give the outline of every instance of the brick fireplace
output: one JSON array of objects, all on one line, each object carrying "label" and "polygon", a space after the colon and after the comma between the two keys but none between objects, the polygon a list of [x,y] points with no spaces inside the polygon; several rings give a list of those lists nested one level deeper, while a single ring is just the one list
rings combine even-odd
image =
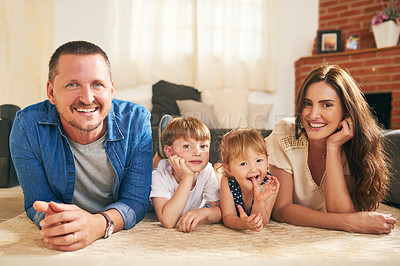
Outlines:
[{"label": "brick fireplace", "polygon": [[380,0],[320,0],[319,13],[319,30],[342,30],[342,46],[343,48],[347,34],[356,32],[360,34],[361,45],[361,50],[345,52],[341,52],[325,54],[316,54],[316,46],[317,40],[316,38],[312,56],[305,57],[301,58],[295,62],[295,66],[296,84],[295,82],[296,93],[305,77],[315,66],[327,62],[347,68],[354,78],[361,86],[364,93],[372,97],[374,93],[391,93],[391,101],[386,104],[391,105],[390,124],[390,129],[400,129],[400,45],[379,49],[376,48],[371,29],[370,22],[375,11],[381,11]]}]

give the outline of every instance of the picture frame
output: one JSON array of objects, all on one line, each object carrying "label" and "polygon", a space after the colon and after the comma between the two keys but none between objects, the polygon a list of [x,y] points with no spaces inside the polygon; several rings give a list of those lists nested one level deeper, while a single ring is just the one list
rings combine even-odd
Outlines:
[{"label": "picture frame", "polygon": [[341,30],[320,30],[322,31],[318,31],[318,38],[317,53],[319,54],[328,53],[332,53],[341,51]]},{"label": "picture frame", "polygon": [[346,39],[345,51],[351,51],[360,50],[360,43],[361,39],[360,34],[359,32],[353,32],[355,33],[351,33],[347,34]]}]

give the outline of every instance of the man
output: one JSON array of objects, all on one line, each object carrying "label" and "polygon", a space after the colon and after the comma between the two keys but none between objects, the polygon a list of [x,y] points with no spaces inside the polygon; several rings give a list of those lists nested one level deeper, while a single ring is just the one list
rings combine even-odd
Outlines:
[{"label": "man", "polygon": [[24,193],[25,208],[28,216],[41,230],[41,235],[55,250],[70,251],[83,248],[101,237],[107,238],[111,233],[124,229],[129,229],[142,219],[148,207],[152,165],[152,144],[150,120],[150,113],[143,107],[133,103],[113,99],[114,86],[111,75],[111,67],[108,57],[102,49],[91,43],[83,41],[73,41],[60,46],[50,58],[47,91],[48,100],[27,107],[17,114],[10,138],[10,147],[18,178]]}]

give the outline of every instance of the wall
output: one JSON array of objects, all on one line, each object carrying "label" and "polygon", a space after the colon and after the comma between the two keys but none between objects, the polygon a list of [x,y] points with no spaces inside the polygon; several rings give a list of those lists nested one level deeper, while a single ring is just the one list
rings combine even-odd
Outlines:
[{"label": "wall", "polygon": [[296,70],[296,81],[295,86],[297,90],[300,87],[302,82],[308,73],[317,65],[328,62],[332,64],[337,64],[348,69],[357,82],[361,85],[363,92],[367,93],[388,92],[392,92],[392,99],[390,103],[392,108],[390,121],[392,129],[400,129],[400,46],[388,47],[390,48],[377,49],[371,31],[371,22],[374,12],[382,10],[379,0],[370,0],[366,1],[354,0],[342,0],[338,1],[328,0],[320,0],[320,7],[319,30],[342,29],[343,48],[345,36],[349,33],[356,31],[361,34],[361,50],[357,51],[316,55],[316,45],[314,44],[313,56],[300,58],[295,64]]},{"label": "wall", "polygon": [[113,7],[113,1],[101,0],[67,0],[55,0],[55,32],[54,41],[55,39],[54,49],[63,44],[69,41],[76,40],[84,40],[92,42],[98,45],[110,56],[112,39],[111,35],[112,31],[114,15],[112,5]]},{"label": "wall", "polygon": [[380,49],[367,49],[359,51],[349,52],[344,52],[337,54],[321,55],[310,57],[301,58],[296,63],[296,88],[300,87],[302,82],[306,76],[316,65],[328,62],[332,64],[336,64],[341,66],[347,68],[354,78],[361,86],[364,93],[391,92],[392,96],[391,104],[392,108],[390,121],[392,129],[400,129],[400,46]]},{"label": "wall", "polygon": [[[318,0],[287,0],[283,1],[275,0],[271,0],[278,6],[279,14],[278,28],[276,29],[278,41],[277,84],[277,92],[268,94],[267,102],[275,104],[270,114],[270,119],[268,124],[268,128],[273,128],[274,124],[282,118],[294,115],[294,85],[295,81],[294,66],[293,62],[303,56],[311,55],[314,39],[318,26]],[[68,1],[56,0],[56,20],[55,43],[58,45],[70,39],[82,38],[97,43],[108,53],[111,47],[110,40],[110,33],[112,29],[113,14],[106,2],[102,5],[94,4],[99,2],[95,0],[80,1],[76,0]],[[68,19],[69,14],[74,14],[74,20]],[[115,81],[117,89],[118,89],[118,80]],[[301,19],[299,19],[298,13],[302,14]],[[76,5],[79,5],[79,10],[77,11]],[[112,60],[112,53],[110,56]]]},{"label": "wall", "polygon": [[279,1],[279,21],[277,33],[278,35],[278,60],[277,65],[278,71],[277,84],[278,88],[276,93],[270,93],[268,102],[274,104],[269,119],[268,128],[272,129],[276,122],[285,117],[294,116],[294,105],[295,75],[294,62],[301,57],[313,54],[312,53],[313,42],[318,28],[318,0],[287,0],[283,1]]},{"label": "wall", "polygon": [[53,48],[54,29],[53,25],[54,19],[54,2],[51,0],[1,0],[0,5],[0,104],[16,104],[22,108],[32,103],[37,102],[46,98],[47,64]]},{"label": "wall", "polygon": [[[16,103],[24,107],[29,104],[34,103],[46,98],[47,65],[52,52],[61,44],[71,40],[81,39],[93,42],[102,47],[112,59],[111,45],[114,15],[113,10],[110,6],[112,2],[104,0],[68,0],[0,0],[2,4],[1,28],[3,28],[4,17],[8,17],[8,23],[12,23],[4,27],[9,30],[7,42],[0,40],[1,47],[0,56],[0,84],[2,88],[0,96],[1,103]],[[274,104],[270,117],[269,128],[273,128],[274,124],[283,117],[292,116],[294,108],[294,61],[303,56],[311,55],[314,39],[318,26],[318,0],[269,0],[278,6],[279,19],[276,31],[278,41],[277,64],[277,92],[269,94],[265,101]],[[7,10],[3,7],[4,3],[11,4],[15,10]],[[6,45],[12,50],[5,50],[2,45]],[[118,90],[118,79],[115,83]],[[4,58],[8,58],[6,63]]]},{"label": "wall", "polygon": [[[346,36],[351,33],[360,33],[360,43],[361,49],[376,48],[373,35],[371,31],[371,21],[375,12],[383,10],[379,0],[320,0],[319,11],[319,23],[318,30],[342,30],[342,43],[341,47],[344,47]],[[313,54],[317,53],[317,38],[315,35],[315,40]],[[385,3],[389,1],[385,0]]]}]

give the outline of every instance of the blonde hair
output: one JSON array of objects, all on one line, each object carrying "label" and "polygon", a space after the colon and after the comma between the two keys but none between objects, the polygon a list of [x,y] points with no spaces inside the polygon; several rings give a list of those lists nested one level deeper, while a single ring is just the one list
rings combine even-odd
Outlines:
[{"label": "blonde hair", "polygon": [[177,139],[182,138],[186,140],[190,138],[194,139],[197,141],[211,141],[211,135],[209,130],[207,126],[202,122],[200,120],[193,117],[185,116],[180,117],[176,117],[171,120],[161,134],[161,144],[163,148],[166,145],[171,146],[173,142]]},{"label": "blonde hair", "polygon": [[[267,155],[267,151],[265,141],[262,135],[259,130],[252,128],[236,128],[225,134],[222,139],[220,146],[220,156],[221,162],[224,166],[228,166],[231,161],[239,157],[244,156],[247,154],[248,149],[253,149],[255,152]],[[224,175],[228,175],[227,174],[224,170]]]}]

